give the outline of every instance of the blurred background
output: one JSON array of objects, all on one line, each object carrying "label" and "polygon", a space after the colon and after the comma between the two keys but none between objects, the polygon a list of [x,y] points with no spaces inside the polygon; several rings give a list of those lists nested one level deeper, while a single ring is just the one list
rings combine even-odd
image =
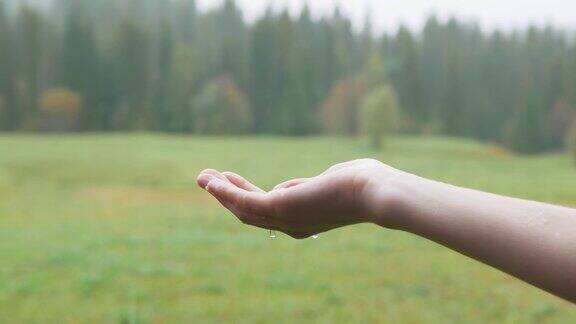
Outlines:
[{"label": "blurred background", "polygon": [[336,162],[363,157],[374,157],[399,168],[439,180],[513,196],[576,206],[576,6],[570,1],[359,1],[31,0],[0,0],[0,257],[0,322],[89,322],[154,323],[187,321],[292,322],[296,321],[333,322],[453,322],[458,321],[575,322],[576,311],[566,303],[436,245],[410,236],[361,226],[326,234],[316,241],[294,242],[284,237],[269,241],[263,231],[243,227],[194,185],[197,172],[206,167],[238,171],[267,189],[288,178],[314,175]]}]

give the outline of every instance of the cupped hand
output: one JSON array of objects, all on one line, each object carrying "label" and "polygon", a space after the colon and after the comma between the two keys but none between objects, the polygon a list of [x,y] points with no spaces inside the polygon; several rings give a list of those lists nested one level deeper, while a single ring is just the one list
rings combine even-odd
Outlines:
[{"label": "cupped hand", "polygon": [[395,180],[402,177],[403,173],[375,160],[364,159],[352,161],[335,165],[316,177],[291,180],[278,185],[273,190],[266,192],[239,175],[231,172],[221,172],[211,169],[202,171],[198,177],[198,185],[214,196],[221,204],[232,212],[243,223],[261,228],[283,232],[295,238],[301,239],[337,228],[359,223],[371,222],[390,227],[394,226],[394,208],[399,196],[394,187]]}]

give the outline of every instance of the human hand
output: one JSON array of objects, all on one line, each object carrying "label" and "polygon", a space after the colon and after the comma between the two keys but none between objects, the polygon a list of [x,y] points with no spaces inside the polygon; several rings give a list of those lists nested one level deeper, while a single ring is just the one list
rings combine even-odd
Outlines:
[{"label": "human hand", "polygon": [[335,165],[320,175],[312,178],[290,180],[277,186],[271,192],[266,192],[235,173],[212,170],[203,170],[198,177],[198,185],[208,191],[245,224],[283,232],[295,238],[301,239],[337,228],[354,224],[371,222],[390,227],[395,227],[396,210],[399,200],[399,192],[395,186],[405,174],[375,160],[364,159],[352,161]]}]

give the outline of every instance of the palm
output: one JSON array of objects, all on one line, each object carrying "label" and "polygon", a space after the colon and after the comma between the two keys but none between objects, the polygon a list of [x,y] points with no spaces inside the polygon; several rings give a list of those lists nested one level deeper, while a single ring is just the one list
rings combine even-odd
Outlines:
[{"label": "palm", "polygon": [[206,170],[201,173],[198,180],[199,185],[207,190],[244,223],[262,228],[281,231],[296,238],[304,238],[339,227],[366,222],[369,211],[365,204],[366,197],[362,192],[368,183],[371,163],[363,160],[336,165],[317,177],[305,179],[297,179],[282,183],[269,192],[265,192],[238,175],[228,172],[221,173],[214,170]]}]

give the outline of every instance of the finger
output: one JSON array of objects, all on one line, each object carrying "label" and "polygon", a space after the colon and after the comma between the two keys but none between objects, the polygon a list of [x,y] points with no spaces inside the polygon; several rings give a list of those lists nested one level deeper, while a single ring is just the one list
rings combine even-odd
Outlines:
[{"label": "finger", "polygon": [[198,186],[202,188],[203,189],[205,189],[208,184],[211,180],[215,178],[213,175],[204,173],[202,173],[198,176],[197,181]]},{"label": "finger", "polygon": [[206,189],[209,192],[226,206],[243,214],[270,215],[272,210],[269,200],[265,193],[248,191],[240,188],[228,181],[224,181],[218,178],[214,178],[207,184]]},{"label": "finger", "polygon": [[220,204],[231,212],[241,221],[246,224],[251,223],[259,223],[257,224],[263,223],[262,216],[257,216],[252,214],[248,214],[240,210],[234,206],[234,203],[228,200],[223,196],[216,193],[215,192],[212,185],[209,184],[214,180],[219,180],[210,174],[206,174],[199,177],[205,177],[210,179],[208,183],[204,188],[210,193],[218,200]]},{"label": "finger", "polygon": [[[265,193],[261,189],[253,185],[239,175],[229,172],[219,173],[218,171],[209,169],[202,172],[199,177],[198,180],[200,186],[210,192],[220,203],[223,206],[233,214],[244,224],[268,230],[272,230],[279,231],[280,229],[278,224],[273,219],[244,211],[239,208],[238,204],[225,195],[220,195],[215,192],[219,189],[213,190],[211,185],[209,188],[208,185],[212,180],[223,181],[227,184],[229,182],[237,186],[241,185],[252,190],[246,190],[261,193]],[[221,175],[226,178],[226,182],[219,176]],[[243,179],[245,183],[241,182]]]},{"label": "finger", "polygon": [[285,189],[286,189],[294,187],[304,183],[310,181],[310,178],[298,178],[300,179],[295,179],[289,180],[280,184],[273,188],[275,189],[272,190]]},{"label": "finger", "polygon": [[212,179],[216,178],[220,179],[224,181],[229,181],[223,174],[216,170],[212,169],[206,169],[201,172],[200,173],[197,179],[197,183],[201,188],[205,189],[207,185]]},{"label": "finger", "polygon": [[255,192],[259,192],[264,193],[264,190],[263,190],[250,182],[241,176],[235,173],[231,172],[223,172],[222,174],[232,183],[238,187],[245,190]]},{"label": "finger", "polygon": [[281,227],[274,220],[264,216],[260,216],[253,214],[247,214],[238,212],[235,215],[243,224],[259,228],[268,230],[281,231]]},{"label": "finger", "polygon": [[212,169],[206,169],[201,172],[200,175],[212,175],[212,176],[222,180],[225,181],[229,181],[222,173],[216,170]]},{"label": "finger", "polygon": [[230,202],[219,196],[215,195],[215,197],[220,203],[223,206],[231,212],[240,221],[244,224],[256,227],[263,229],[270,230],[280,231],[280,224],[272,217],[268,216],[264,216],[253,213],[248,213],[241,210]]}]

